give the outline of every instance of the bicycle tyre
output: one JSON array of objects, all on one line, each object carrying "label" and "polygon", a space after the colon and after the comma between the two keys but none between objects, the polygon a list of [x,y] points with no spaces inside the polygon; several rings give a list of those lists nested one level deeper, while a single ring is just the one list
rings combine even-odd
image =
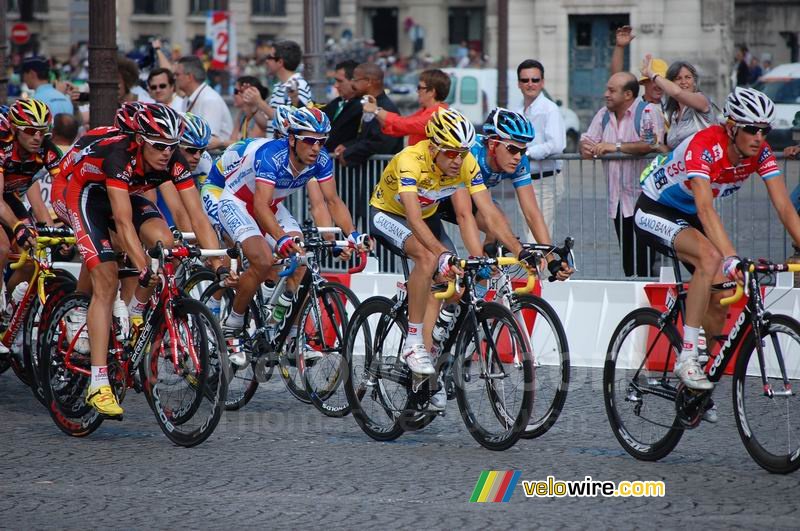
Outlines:
[{"label": "bicycle tyre", "polygon": [[[225,408],[229,411],[241,409],[252,399],[260,383],[268,381],[272,374],[273,366],[267,363],[269,359],[267,355],[261,356],[255,355],[256,339],[249,339],[243,346],[249,364],[244,367],[231,367],[231,372],[228,383],[228,393],[225,400]],[[253,329],[257,330],[263,328],[261,317],[256,301],[252,300],[249,305],[244,317],[245,329],[249,330]],[[235,293],[233,289],[226,288],[221,299],[219,322],[222,322],[229,313]],[[204,292],[200,298],[203,305],[219,290],[211,284]]]},{"label": "bicycle tyre", "polygon": [[[408,388],[404,392],[404,397],[392,392],[385,386],[381,375],[397,362],[390,357],[384,358],[382,348],[386,346],[393,324],[398,324],[402,340],[407,328],[403,318],[398,319],[391,316],[393,304],[390,299],[380,296],[374,296],[363,301],[350,318],[345,335],[345,356],[347,367],[344,381],[345,391],[354,418],[361,429],[371,438],[378,441],[388,441],[395,440],[405,431],[402,420],[409,401]],[[372,402],[376,406],[373,413]],[[370,330],[374,324],[376,330]],[[362,364],[357,358],[363,358]],[[396,347],[401,348],[402,343]]]},{"label": "bicycle tyre", "polygon": [[[527,425],[531,414],[533,402],[534,368],[530,353],[526,352],[526,342],[516,319],[509,309],[499,303],[484,302],[476,310],[478,330],[473,330],[471,326],[462,327],[457,337],[454,351],[453,372],[456,398],[462,418],[471,436],[485,448],[495,451],[506,450],[515,444]],[[500,350],[505,339],[512,349],[516,344],[517,350],[512,361],[504,361]],[[489,374],[483,371],[482,363],[475,359],[478,355],[489,360]],[[508,386],[506,381],[518,371],[522,381]],[[486,414],[481,414],[478,409],[484,403],[491,405]],[[518,396],[506,396],[506,387],[512,387],[511,392]],[[480,344],[475,344],[475,333],[484,332],[478,337]],[[473,388],[468,385],[474,381],[477,385]],[[487,354],[494,348],[493,355]]]},{"label": "bicycle tyre", "polygon": [[46,322],[48,316],[57,302],[65,295],[75,292],[76,282],[64,276],[57,276],[46,283],[45,287],[46,293],[46,299],[43,306],[37,298],[37,306],[29,312],[23,331],[23,352],[25,363],[31,378],[30,386],[33,394],[43,405],[47,406],[40,377],[39,364],[40,352],[39,343],[42,333],[42,324]]},{"label": "bicycle tyre", "polygon": [[216,274],[210,269],[205,267],[195,269],[183,283],[178,286],[187,297],[197,300],[202,300],[202,297],[210,286],[210,284],[216,282]]},{"label": "bicycle tyre", "polygon": [[[535,377],[533,409],[530,420],[520,438],[531,439],[539,437],[547,433],[557,420],[564,406],[568,392],[570,377],[570,357],[567,336],[560,319],[550,304],[540,297],[532,295],[515,295],[518,306],[514,305],[514,314],[519,315],[519,311],[534,311],[536,320],[534,324],[531,351],[533,357]],[[554,382],[554,387],[551,394],[548,384]],[[547,326],[542,326],[541,318],[546,321]],[[546,329],[549,325],[550,334]],[[544,409],[536,408],[541,405]]]},{"label": "bicycle tyre", "polygon": [[[672,351],[666,354],[674,360],[681,349],[681,336],[671,322],[660,324],[661,313],[652,308],[640,308],[631,312],[623,318],[612,335],[609,345],[603,373],[603,391],[605,408],[610,425],[615,436],[625,451],[635,458],[644,461],[656,461],[666,456],[676,447],[684,432],[675,410],[674,398],[666,398],[677,388],[669,383],[676,378],[662,368],[652,371],[655,382],[648,378],[628,381],[627,375],[618,379],[617,369],[618,361],[620,371],[631,371],[621,366],[625,363],[619,356],[630,356],[629,351],[636,350],[632,366],[644,366],[644,358],[649,358],[652,352],[663,353],[664,343],[660,339],[662,333]],[[644,419],[642,426],[659,427],[658,433],[647,440],[640,440],[645,436],[644,431],[632,428],[633,421],[626,423],[622,409],[624,403],[637,403],[633,408],[635,417]],[[638,354],[641,350],[634,344],[624,343],[633,330],[639,326],[648,327],[640,332],[640,336],[633,338],[640,341],[644,331],[648,332],[644,343],[648,353],[640,360]],[[649,417],[651,404],[665,420],[660,423],[641,416],[642,408]],[[650,340],[652,331],[657,334],[655,342]],[[645,395],[651,395],[645,403]],[[651,361],[656,364],[656,356]],[[661,381],[654,377],[660,375]],[[625,385],[624,390],[619,381]]]},{"label": "bicycle tyre", "polygon": [[734,371],[732,396],[736,422],[740,437],[748,453],[757,464],[771,473],[788,474],[800,468],[800,442],[798,430],[800,418],[800,408],[796,407],[791,418],[787,415],[785,425],[778,425],[777,433],[779,437],[765,436],[761,428],[781,414],[790,412],[792,399],[797,401],[796,389],[800,388],[800,384],[797,380],[800,367],[800,323],[789,316],[773,314],[767,317],[763,339],[764,349],[765,370],[768,380],[772,377],[773,389],[783,390],[783,383],[775,355],[775,344],[780,346],[788,377],[794,377],[790,384],[793,395],[765,397],[760,371],[761,364],[757,354],[755,335],[751,327],[743,341]]},{"label": "bicycle tyre", "polygon": [[[40,337],[41,355],[39,370],[47,409],[57,427],[68,436],[83,437],[95,431],[103,421],[103,417],[85,402],[86,391],[90,383],[90,376],[68,369],[64,364],[65,349],[68,345],[63,320],[69,312],[79,307],[88,308],[90,300],[88,295],[80,293],[71,293],[66,295],[55,304],[43,325],[43,333]],[[85,369],[90,369],[89,354],[75,354],[74,364]]]},{"label": "bicycle tyre", "polygon": [[[186,296],[172,300],[173,317],[182,343],[191,343],[197,359],[197,366],[184,352],[181,358],[181,369],[189,374],[176,374],[173,361],[164,350],[176,339],[166,336],[166,319],[159,317],[158,332],[149,352],[140,364],[139,369],[147,399],[164,434],[175,444],[184,447],[192,447],[202,443],[213,433],[221,418],[227,392],[227,378],[222,376],[228,363],[225,341],[219,325],[211,312],[200,302]],[[170,390],[185,396],[188,389],[189,402],[176,408],[169,402]],[[216,370],[210,361],[212,349],[220,359],[220,365]],[[164,364],[158,363],[163,358]]]},{"label": "bicycle tyre", "polygon": [[[313,300],[309,297],[300,313],[300,336],[297,345],[307,345],[324,353],[320,359],[314,361],[313,365],[306,363],[303,355],[296,358],[301,361],[301,374],[306,392],[312,404],[325,415],[336,418],[345,416],[350,413],[350,406],[341,384],[346,370],[346,363],[343,352],[344,348],[344,338],[348,321],[347,305],[354,310],[359,307],[359,299],[350,289],[338,282],[325,282],[318,291],[320,304],[323,313],[321,316],[322,322],[314,322]],[[331,345],[325,335],[332,330],[335,336]],[[309,331],[307,318],[311,319],[311,328]]]}]

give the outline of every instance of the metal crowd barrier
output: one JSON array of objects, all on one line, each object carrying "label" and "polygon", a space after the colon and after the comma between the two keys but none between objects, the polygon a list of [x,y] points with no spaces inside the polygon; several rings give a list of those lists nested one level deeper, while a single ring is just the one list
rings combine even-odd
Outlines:
[{"label": "metal crowd barrier", "polygon": [[[549,159],[563,161],[560,174],[533,181],[538,200],[545,192],[554,192],[560,178],[564,185],[557,199],[554,219],[549,231],[555,242],[567,236],[574,236],[577,272],[573,278],[599,280],[654,279],[658,274],[660,264],[671,268],[672,261],[657,256],[650,275],[625,277],[619,243],[612,218],[608,214],[608,183],[602,164],[603,159],[636,159],[630,156],[611,155],[585,161],[577,154],[563,154]],[[748,179],[736,194],[715,200],[715,205],[736,248],[741,255],[753,258],[763,257],[778,261],[792,255],[791,241],[769,200],[765,187],[756,174]],[[391,156],[373,156],[364,166],[358,168],[336,167],[338,193],[351,210],[357,227],[364,232],[367,228],[369,202],[372,192]],[[531,239],[511,184],[504,182],[492,190],[492,195],[508,218],[516,235],[524,239]],[[800,161],[783,159],[782,155],[777,155],[789,193],[800,184]],[[400,261],[380,247],[377,252],[379,272],[402,273]],[[310,214],[303,194],[293,194],[287,204],[298,220],[305,219]],[[451,237],[465,255],[457,227],[445,224]],[[346,267],[333,261],[325,265],[328,270],[343,271]]]}]

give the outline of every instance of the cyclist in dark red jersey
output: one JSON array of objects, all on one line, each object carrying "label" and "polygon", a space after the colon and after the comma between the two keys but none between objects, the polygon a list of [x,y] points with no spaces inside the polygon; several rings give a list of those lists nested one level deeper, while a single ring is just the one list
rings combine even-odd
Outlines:
[{"label": "cyclist in dark red jersey", "polygon": [[[10,247],[9,238],[21,246],[35,243],[35,231],[32,217],[38,221],[50,225],[54,225],[49,211],[42,198],[40,186],[34,176],[44,167],[54,179],[58,175],[60,152],[49,136],[53,121],[52,115],[46,104],[34,99],[22,99],[17,101],[9,108],[7,123],[2,125],[7,127],[4,141],[0,142],[0,181],[3,193],[0,202],[0,219],[7,229],[0,237],[0,267],[5,265]],[[7,284],[7,290],[11,291],[23,279],[30,276],[29,272],[18,271],[12,275]],[[23,203],[23,196],[27,198],[33,212],[33,217]]]},{"label": "cyclist in dark red jersey", "polygon": [[[97,140],[74,157],[64,196],[71,227],[75,230],[78,247],[92,280],[92,297],[87,316],[88,338],[91,352],[92,378],[85,401],[107,417],[120,417],[123,412],[109,386],[106,363],[108,339],[111,325],[111,312],[118,285],[116,254],[111,244],[112,237],[139,271],[139,288],[132,302],[131,320],[141,322],[141,309],[157,279],[142,245],[149,247],[160,241],[170,246],[173,242],[172,235],[155,205],[141,194],[168,181],[175,185],[186,208],[191,212],[202,212],[202,206],[186,162],[177,150],[183,126],[181,115],[160,103],[144,106],[134,116],[136,131],[133,135],[122,134]],[[200,244],[208,248],[218,248],[216,234],[205,216],[193,216],[192,223]],[[220,274],[225,273],[219,258],[211,262]],[[137,317],[134,304],[142,304]]]}]

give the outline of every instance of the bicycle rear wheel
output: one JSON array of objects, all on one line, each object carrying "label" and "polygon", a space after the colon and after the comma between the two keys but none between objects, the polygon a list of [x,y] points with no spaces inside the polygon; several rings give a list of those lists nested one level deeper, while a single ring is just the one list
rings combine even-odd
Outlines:
[{"label": "bicycle rear wheel", "polygon": [[570,377],[570,359],[567,338],[562,324],[554,309],[542,298],[532,295],[515,295],[515,302],[512,309],[523,332],[530,341],[530,351],[532,355],[535,375],[533,398],[533,409],[530,420],[521,437],[527,439],[535,438],[544,434],[554,425],[563,409],[567,396]]},{"label": "bicycle rear wheel", "polygon": [[[166,315],[158,319],[157,333],[150,346],[149,354],[145,356],[139,368],[147,399],[163,432],[175,444],[186,447],[191,447],[202,443],[213,433],[223,413],[228,381],[225,374],[229,369],[225,340],[216,320],[209,310],[198,301],[187,298],[179,298],[172,301],[172,317],[175,327],[174,333],[169,330]],[[219,360],[217,366],[210,361],[213,357]],[[177,367],[173,356],[173,348],[177,354]]]},{"label": "bicycle rear wheel", "polygon": [[46,322],[56,303],[67,294],[75,292],[76,282],[65,276],[57,276],[46,283],[46,300],[43,306],[38,299],[35,305],[31,307],[23,329],[23,354],[30,378],[30,384],[33,394],[42,404],[46,406],[44,391],[41,380],[39,367],[40,353],[40,344],[39,340],[43,332],[42,327]]},{"label": "bicycle rear wheel", "polygon": [[363,301],[350,318],[346,332],[345,355],[347,366],[344,383],[346,395],[356,422],[367,435],[378,441],[389,441],[398,438],[404,431],[403,421],[404,413],[408,405],[411,373],[400,359],[407,329],[405,315],[392,316],[393,302],[385,297],[375,296]]},{"label": "bicycle rear wheel", "polygon": [[[243,367],[231,366],[228,384],[228,391],[225,401],[226,410],[237,410],[242,408],[252,399],[260,383],[266,382],[270,378],[273,366],[269,364],[268,356],[259,356],[256,347],[255,331],[262,327],[262,320],[255,300],[250,303],[244,316],[245,328],[250,339],[243,341],[243,347],[248,363]],[[233,289],[228,288],[223,291],[220,301],[219,323],[223,322],[230,312],[235,293]],[[199,299],[205,304],[219,290],[214,286],[209,286]]]},{"label": "bicycle rear wheel", "polygon": [[[783,474],[793,472],[800,468],[800,398],[796,395],[800,385],[800,323],[786,315],[770,315],[763,334],[763,359],[759,355],[753,330],[749,331],[739,352],[733,379],[733,403],[738,430],[745,448],[756,463],[769,472]],[[767,396],[762,378],[762,368],[770,388],[774,392],[772,396]],[[788,381],[785,386],[779,360],[783,361]]]},{"label": "bicycle rear wheel", "polygon": [[530,418],[533,399],[534,371],[530,353],[526,352],[526,343],[514,315],[505,307],[497,303],[482,303],[476,312],[477,329],[472,329],[469,323],[460,330],[454,352],[453,372],[456,396],[461,414],[467,428],[474,439],[487,449],[499,451],[512,447],[519,438]]},{"label": "bicycle rear wheel", "polygon": [[[66,295],[57,302],[42,324],[41,347],[41,355],[39,369],[46,406],[57,427],[66,434],[80,437],[89,435],[99,427],[104,419],[95,409],[85,403],[85,399],[90,380],[90,355],[87,347],[84,352],[71,349],[71,343],[68,339],[66,319],[79,308],[89,309],[90,296],[79,293],[72,293]],[[65,364],[68,356],[70,361],[70,367]],[[79,372],[78,368],[89,373]]]},{"label": "bicycle rear wheel", "polygon": [[[327,282],[320,287],[316,301],[309,297],[300,314],[300,333],[297,344],[304,345],[303,356],[298,353],[297,358],[301,363],[301,372],[305,389],[312,404],[326,416],[341,417],[350,413],[350,407],[342,383],[347,366],[344,354],[344,337],[349,315],[353,313],[359,304],[357,296],[347,287],[337,282]],[[306,355],[313,349],[313,358]]]},{"label": "bicycle rear wheel", "polygon": [[628,314],[620,323],[613,334],[609,346],[603,374],[603,390],[605,407],[610,424],[615,436],[624,449],[635,458],[647,461],[655,461],[668,455],[680,441],[684,431],[676,415],[675,400],[679,381],[672,374],[670,366],[681,350],[681,338],[672,322],[659,324],[661,314],[653,308],[640,308]]}]

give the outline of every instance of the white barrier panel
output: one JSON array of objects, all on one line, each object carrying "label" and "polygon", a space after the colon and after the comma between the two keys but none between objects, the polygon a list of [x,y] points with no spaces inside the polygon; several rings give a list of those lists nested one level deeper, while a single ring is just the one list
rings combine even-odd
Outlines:
[{"label": "white barrier panel", "polygon": [[[644,290],[645,282],[571,280],[566,282],[543,283],[542,295],[555,310],[561,319],[566,332],[570,349],[572,367],[603,367],[611,334],[623,317],[636,308],[650,306]],[[396,283],[403,280],[402,275],[371,273],[351,276],[351,288],[362,301],[373,295],[393,296],[396,292]],[[784,313],[800,320],[800,289],[789,289],[782,279],[778,287],[766,289],[765,305],[774,313]]]}]

